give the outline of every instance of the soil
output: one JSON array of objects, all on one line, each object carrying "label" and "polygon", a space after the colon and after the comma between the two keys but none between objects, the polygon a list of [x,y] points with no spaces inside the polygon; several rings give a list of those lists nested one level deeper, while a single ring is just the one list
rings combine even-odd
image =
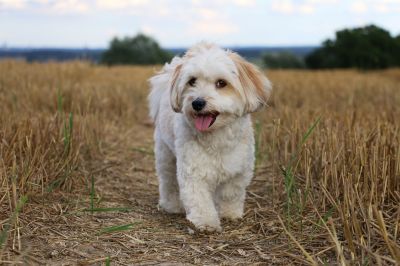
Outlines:
[{"label": "soil", "polygon": [[[149,122],[141,123],[124,130],[117,128],[107,128],[111,133],[105,141],[102,162],[94,162],[92,174],[96,193],[94,200],[94,208],[129,208],[128,210],[91,212],[84,210],[90,208],[90,183],[81,191],[68,193],[57,191],[42,197],[35,197],[28,203],[33,208],[26,208],[30,212],[22,214],[20,220],[29,217],[20,240],[24,251],[16,255],[15,260],[31,264],[72,265],[104,265],[109,261],[111,265],[145,265],[162,264],[166,265],[195,264],[221,264],[225,265],[244,264],[283,264],[289,262],[288,254],[281,256],[283,250],[287,251],[291,249],[286,236],[277,223],[275,209],[280,207],[273,204],[272,189],[273,174],[270,167],[259,167],[252,183],[248,189],[244,218],[236,222],[223,221],[223,233],[204,234],[196,232],[186,220],[184,215],[173,215],[162,212],[157,207],[158,194],[157,179],[155,174],[152,135],[153,129]],[[126,230],[110,232],[103,232],[104,228],[127,225]],[[275,219],[267,219],[273,215]]]}]

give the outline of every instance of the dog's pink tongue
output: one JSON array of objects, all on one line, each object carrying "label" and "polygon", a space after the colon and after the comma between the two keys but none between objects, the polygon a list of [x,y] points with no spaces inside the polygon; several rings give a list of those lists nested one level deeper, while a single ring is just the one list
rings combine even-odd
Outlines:
[{"label": "dog's pink tongue", "polygon": [[213,117],[210,115],[205,115],[203,116],[197,116],[195,119],[195,125],[196,129],[200,131],[204,131],[204,130],[208,129],[211,124],[213,120]]}]

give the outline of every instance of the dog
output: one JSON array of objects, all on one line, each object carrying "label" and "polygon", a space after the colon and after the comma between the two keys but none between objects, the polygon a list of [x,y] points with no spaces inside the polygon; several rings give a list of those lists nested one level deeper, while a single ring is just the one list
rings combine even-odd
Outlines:
[{"label": "dog", "polygon": [[154,139],[155,143],[156,171],[159,182],[159,207],[169,213],[186,213],[186,217],[199,231],[222,232],[220,218],[235,220],[243,217],[246,189],[253,176],[255,157],[255,142],[250,114],[258,110],[265,105],[272,89],[271,83],[256,66],[250,63],[234,52],[223,49],[212,43],[201,42],[191,48],[181,57],[177,56],[158,73],[149,80],[151,89],[149,97],[150,116],[155,125]]}]

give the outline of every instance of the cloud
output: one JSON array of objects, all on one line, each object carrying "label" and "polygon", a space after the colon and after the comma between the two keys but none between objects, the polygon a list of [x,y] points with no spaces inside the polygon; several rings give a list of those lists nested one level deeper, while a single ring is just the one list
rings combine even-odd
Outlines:
[{"label": "cloud", "polygon": [[238,6],[247,7],[254,7],[256,5],[256,1],[254,0],[234,0],[233,3]]},{"label": "cloud", "polygon": [[383,0],[379,1],[378,0],[374,1],[377,2],[372,6],[374,7],[373,10],[378,12],[379,13],[385,13],[383,14],[390,13],[400,13],[400,0]]},{"label": "cloud", "polygon": [[192,24],[192,25],[188,30],[191,35],[197,35],[195,34],[199,33],[202,35],[210,35],[212,36],[225,35],[237,32],[238,28],[230,23],[225,21],[200,21]]},{"label": "cloud", "polygon": [[296,3],[296,4],[291,0],[284,0],[278,1],[280,0],[274,0],[271,5],[271,9],[276,12],[279,13],[288,15],[296,13],[303,14],[311,14],[315,12],[315,5],[311,2],[320,1],[322,0],[318,0],[306,1],[302,3]]},{"label": "cloud", "polygon": [[51,3],[53,1],[49,0],[34,0],[30,1],[32,3],[36,3],[42,5],[46,5]]},{"label": "cloud", "polygon": [[315,12],[315,7],[313,5],[309,4],[303,4],[299,6],[299,12],[303,14],[311,14]]},{"label": "cloud", "polygon": [[304,2],[311,4],[325,5],[330,4],[335,4],[339,2],[339,0],[307,0]]},{"label": "cloud", "polygon": [[[216,19],[220,16],[219,15],[218,11],[212,9],[202,8],[201,8],[197,10],[197,11],[203,20],[211,20]],[[194,11],[196,12],[195,9]]]},{"label": "cloud", "polygon": [[243,7],[247,8],[251,7],[255,7],[257,5],[257,1],[255,0],[212,0],[214,1],[206,0],[191,0],[192,7],[193,6],[201,6],[205,7],[205,6],[209,7],[212,6],[222,8],[230,6]]},{"label": "cloud", "polygon": [[71,0],[56,1],[48,0],[0,0],[0,9],[15,9],[20,10],[22,9],[30,11],[54,14],[77,13],[86,13],[89,9],[89,1]]},{"label": "cloud", "polygon": [[25,7],[27,1],[23,0],[0,0],[0,10],[5,9],[21,9]]},{"label": "cloud", "polygon": [[349,10],[353,13],[359,14],[374,13],[386,14],[387,13],[395,13],[400,12],[400,0],[367,0],[369,1],[356,0],[351,3],[349,7]]},{"label": "cloud", "polygon": [[362,14],[368,12],[368,8],[367,4],[363,1],[358,1],[354,2],[350,7],[350,10],[355,13]]},{"label": "cloud", "polygon": [[382,4],[377,4],[374,6],[375,10],[379,12],[380,13],[387,13],[389,12],[389,8],[387,4],[381,3]]},{"label": "cloud", "polygon": [[135,7],[142,6],[149,4],[149,1],[147,0],[96,0],[96,4],[99,8],[106,9],[123,9]]},{"label": "cloud", "polygon": [[288,14],[292,14],[295,10],[295,6],[291,0],[281,0],[283,1],[275,0],[272,2],[271,9],[279,13]]},{"label": "cloud", "polygon": [[238,28],[227,16],[221,15],[219,11],[213,9],[202,8],[198,9],[192,9],[193,14],[193,18],[188,29],[187,30],[190,35],[194,35],[198,34],[203,35],[214,35],[214,36],[231,34],[237,32]]},{"label": "cloud", "polygon": [[58,13],[63,13],[61,14],[70,13],[85,13],[90,10],[88,4],[83,1],[75,0],[64,0],[62,1],[57,1],[52,5],[51,5],[49,9]]},{"label": "cloud", "polygon": [[157,33],[156,29],[151,26],[147,25],[143,25],[140,30],[140,32],[145,33],[143,34],[154,35]]},{"label": "cloud", "polygon": [[191,0],[191,3],[194,5],[200,5],[202,2],[202,0]]}]

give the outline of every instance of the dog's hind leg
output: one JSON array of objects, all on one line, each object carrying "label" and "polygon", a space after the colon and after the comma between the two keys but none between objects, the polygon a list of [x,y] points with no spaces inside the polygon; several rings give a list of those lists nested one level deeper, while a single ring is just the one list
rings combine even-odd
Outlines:
[{"label": "dog's hind leg", "polygon": [[176,174],[176,159],[174,155],[165,143],[161,140],[156,140],[156,147],[155,151],[156,159],[156,169],[159,182],[159,206],[164,210],[169,213],[183,213],[184,209],[182,206],[179,196],[179,189]]}]

